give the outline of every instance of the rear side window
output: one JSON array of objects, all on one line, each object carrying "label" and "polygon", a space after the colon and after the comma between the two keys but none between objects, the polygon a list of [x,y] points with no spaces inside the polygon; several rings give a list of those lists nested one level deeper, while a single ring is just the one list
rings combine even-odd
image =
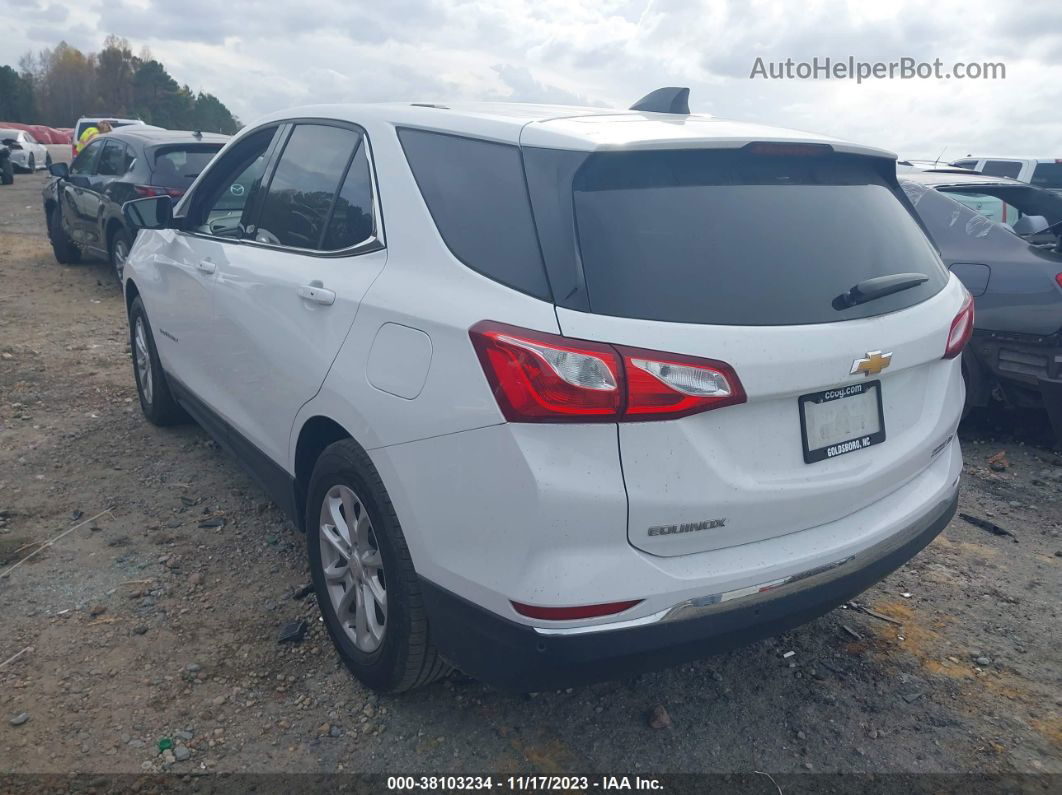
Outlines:
[{"label": "rear side window", "polygon": [[[572,186],[578,243],[592,313],[675,322],[734,325],[788,325],[833,322],[894,312],[927,299],[944,287],[948,273],[902,199],[902,193],[873,159],[851,155],[782,156],[737,150],[670,150],[642,152],[609,152],[590,155],[575,176]],[[911,271],[928,276],[924,285],[838,311],[833,299],[867,278]]]},{"label": "rear side window", "polygon": [[101,176],[120,176],[126,172],[129,161],[126,155],[127,151],[125,144],[115,140],[107,140],[97,166],[96,173]]},{"label": "rear side window", "polygon": [[357,148],[335,201],[322,244],[323,250],[334,251],[349,248],[363,242],[375,234],[372,184],[367,152],[367,141],[360,135]]},{"label": "rear side window", "polygon": [[153,185],[185,190],[204,169],[221,147],[217,145],[200,145],[170,146],[157,148],[154,153],[154,162],[151,180]]},{"label": "rear side window", "polygon": [[535,297],[551,300],[530,206],[519,148],[510,145],[412,129],[401,129],[399,136],[412,172],[437,229],[452,254],[467,266],[489,278]]},{"label": "rear side window", "polygon": [[1053,163],[1041,163],[1036,166],[1033,172],[1030,182],[1034,185],[1044,188],[1056,190],[1062,189],[1062,162],[1057,162]]},{"label": "rear side window", "polygon": [[319,251],[330,211],[342,177],[361,136],[351,129],[315,124],[300,124],[294,129],[283,150],[263,201],[255,238],[258,242]]},{"label": "rear side window", "polygon": [[981,173],[990,176],[1016,178],[1020,172],[1021,168],[1021,164],[1013,161],[990,160],[985,163]]}]

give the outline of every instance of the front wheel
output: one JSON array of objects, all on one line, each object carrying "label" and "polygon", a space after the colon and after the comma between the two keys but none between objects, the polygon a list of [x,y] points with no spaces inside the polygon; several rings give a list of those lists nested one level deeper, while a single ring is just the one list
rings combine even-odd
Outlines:
[{"label": "front wheel", "polygon": [[32,154],[30,154],[28,160],[28,169],[27,169],[30,174],[34,173],[36,169],[36,165],[35,156]]},{"label": "front wheel", "polygon": [[0,165],[0,184],[7,185],[13,184],[14,180],[14,169],[10,158],[5,158]]},{"label": "front wheel", "polygon": [[62,212],[59,206],[55,206],[48,215],[48,231],[55,258],[61,264],[73,264],[80,261],[81,252],[66,233],[62,226]]},{"label": "front wheel", "polygon": [[307,491],[306,536],[313,585],[326,628],[344,663],[366,685],[378,691],[393,693],[424,686],[451,671],[434,647],[415,570],[395,511],[375,467],[363,449],[350,439],[331,444],[318,459]]},{"label": "front wheel", "polygon": [[49,152],[46,155],[45,164],[45,168],[48,169],[51,167],[53,161],[51,156]]},{"label": "front wheel", "polygon": [[141,299],[138,295],[133,301],[129,313],[130,338],[135,382],[143,414],[153,425],[166,426],[178,424],[186,420],[186,413],[176,402],[170,391],[166,377],[159,360],[151,328]]}]

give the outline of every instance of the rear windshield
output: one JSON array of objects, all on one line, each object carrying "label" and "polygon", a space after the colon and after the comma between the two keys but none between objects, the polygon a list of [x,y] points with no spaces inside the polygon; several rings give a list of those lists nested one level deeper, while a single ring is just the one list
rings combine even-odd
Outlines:
[{"label": "rear windshield", "polygon": [[[831,322],[883,314],[919,303],[942,289],[948,276],[895,182],[885,178],[884,167],[869,158],[832,153],[809,156],[764,155],[744,150],[670,150],[591,154],[579,168],[572,183],[577,237],[590,311],[601,314],[666,321],[734,325],[786,325]],[[842,310],[834,309],[833,300],[866,278],[910,272],[924,274],[928,280],[920,286]]]},{"label": "rear windshield", "polygon": [[221,147],[221,144],[196,144],[161,147],[155,150],[153,160],[152,184],[164,187],[187,188],[202,171]]},{"label": "rear windshield", "polygon": [[1045,188],[1052,189],[1062,189],[1062,163],[1041,163],[1036,166],[1033,172],[1030,182],[1034,185]]}]

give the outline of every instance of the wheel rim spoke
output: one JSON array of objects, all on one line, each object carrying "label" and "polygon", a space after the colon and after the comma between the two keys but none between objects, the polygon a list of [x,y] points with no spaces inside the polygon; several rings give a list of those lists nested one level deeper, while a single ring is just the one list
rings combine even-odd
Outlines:
[{"label": "wheel rim spoke", "polygon": [[349,486],[339,484],[329,489],[322,502],[320,514],[321,564],[329,600],[344,631],[359,650],[372,653],[379,648],[386,634],[388,600],[383,558],[378,547],[372,523],[364,503]]}]

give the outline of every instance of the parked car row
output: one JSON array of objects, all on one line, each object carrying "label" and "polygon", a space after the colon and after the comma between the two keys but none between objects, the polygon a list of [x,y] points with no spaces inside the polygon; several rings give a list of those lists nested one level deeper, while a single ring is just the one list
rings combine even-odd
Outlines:
[{"label": "parked car row", "polygon": [[1006,177],[1058,192],[1062,192],[1062,158],[1004,157],[977,157],[970,156],[952,162],[951,165],[979,172],[987,176]]},{"label": "parked car row", "polygon": [[[901,175],[888,152],[831,138],[690,115],[687,89],[665,88],[624,110],[510,105],[331,105],[272,114],[233,138],[126,127],[95,139],[44,190],[44,207],[56,257],[66,263],[85,253],[110,257],[126,296],[135,382],[145,418],[160,426],[193,418],[236,455],[305,533],[311,574],[323,620],[341,658],[368,686],[391,693],[427,684],[454,667],[503,687],[537,690],[688,660],[785,630],[845,602],[916,554],[946,526],[956,509],[962,455],[954,436],[964,408],[964,374],[975,404],[991,392],[1048,398],[1058,379],[1058,256],[1057,195],[1012,181],[915,169]],[[978,201],[998,213],[998,224],[971,206]]]}]

